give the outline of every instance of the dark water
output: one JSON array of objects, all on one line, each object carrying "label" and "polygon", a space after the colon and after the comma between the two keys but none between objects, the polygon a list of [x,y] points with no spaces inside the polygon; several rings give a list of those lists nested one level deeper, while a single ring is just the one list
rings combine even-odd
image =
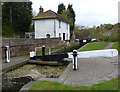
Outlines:
[{"label": "dark water", "polygon": [[2,92],[18,92],[24,85],[33,80],[34,79],[29,76],[16,78],[7,77],[3,75],[3,77],[2,81],[3,79],[2,84],[3,84],[2,87]]}]

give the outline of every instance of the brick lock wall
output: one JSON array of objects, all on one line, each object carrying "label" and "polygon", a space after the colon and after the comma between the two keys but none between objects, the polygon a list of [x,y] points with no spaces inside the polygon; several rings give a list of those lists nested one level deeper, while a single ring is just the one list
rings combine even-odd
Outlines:
[{"label": "brick lock wall", "polygon": [[[44,42],[42,41],[42,43],[40,43],[40,41],[35,42],[35,44],[28,44],[27,45],[26,44],[24,45],[24,43],[19,45],[18,42],[16,41],[18,45],[16,45],[15,41],[14,41],[14,44],[13,44],[10,46],[10,54],[11,54],[11,57],[15,57],[15,56],[21,56],[21,55],[29,54],[29,52],[34,51],[35,50],[35,47],[42,47],[44,44],[46,47],[50,47],[53,48],[65,44],[64,42],[61,41],[58,41],[58,40],[57,41],[50,41],[50,42],[48,42],[46,41]],[[3,59],[5,58],[5,50],[4,50],[5,49],[5,46],[2,47],[2,48],[0,48],[0,51],[2,49],[2,57]],[[37,43],[38,42],[38,44]],[[10,43],[10,42],[9,43]],[[15,44],[15,45],[14,44]],[[16,46],[15,45],[16,45]]]}]

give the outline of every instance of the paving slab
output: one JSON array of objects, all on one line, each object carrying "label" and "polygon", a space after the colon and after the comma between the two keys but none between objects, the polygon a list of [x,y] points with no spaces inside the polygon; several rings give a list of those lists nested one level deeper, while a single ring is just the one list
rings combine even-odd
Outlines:
[{"label": "paving slab", "polygon": [[5,60],[3,60],[2,69],[3,74],[4,73],[9,71],[13,69],[21,66],[27,63],[28,63],[29,58],[25,58],[17,57],[13,57],[12,59],[11,57],[11,62],[7,63],[6,64]]},{"label": "paving slab", "polygon": [[67,70],[67,74],[66,72],[64,72],[63,73],[60,77],[61,82],[68,85],[77,86],[88,86],[94,84],[99,83],[101,79],[105,81],[104,78],[107,77],[106,81],[107,80],[111,78],[109,77],[114,78],[117,76],[118,76],[118,71],[117,67],[116,67],[111,63],[109,63],[113,61],[105,58],[81,58],[83,59],[78,59],[78,70],[73,70],[72,67],[72,63],[70,63],[70,64],[66,69],[65,71]]}]

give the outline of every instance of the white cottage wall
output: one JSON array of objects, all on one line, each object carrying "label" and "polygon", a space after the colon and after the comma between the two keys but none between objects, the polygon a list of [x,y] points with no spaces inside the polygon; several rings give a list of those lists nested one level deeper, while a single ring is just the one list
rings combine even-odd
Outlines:
[{"label": "white cottage wall", "polygon": [[[70,40],[70,30],[69,32],[70,28],[70,25],[69,24],[62,21],[60,21],[56,19],[55,21],[56,23],[56,36],[59,37],[60,36],[63,41],[63,33],[65,33],[65,40]],[[59,23],[60,23],[60,24],[59,25]]]},{"label": "white cottage wall", "polygon": [[60,35],[62,41],[63,39],[63,33],[65,33],[65,40],[70,40],[70,30],[69,32],[70,28],[70,25],[69,24],[62,21],[60,21],[56,19],[46,19],[44,20],[35,20],[35,38],[37,39],[42,38],[46,38],[46,35],[49,34],[50,34],[51,39],[52,38],[55,37],[59,37]]},{"label": "white cottage wall", "polygon": [[42,38],[46,38],[46,35],[49,34],[50,34],[51,39],[53,36],[54,38],[54,19],[47,19],[45,20],[35,20],[35,38],[37,39]]}]

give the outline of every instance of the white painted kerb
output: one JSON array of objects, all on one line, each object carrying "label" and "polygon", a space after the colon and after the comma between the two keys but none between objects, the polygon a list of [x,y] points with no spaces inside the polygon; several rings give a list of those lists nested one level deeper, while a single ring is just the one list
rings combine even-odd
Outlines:
[{"label": "white painted kerb", "polygon": [[[106,49],[104,50],[100,50],[88,51],[78,52],[78,58],[86,58],[99,57],[113,57],[118,55],[118,51],[115,49]],[[73,58],[72,54],[71,56],[72,52],[70,52],[69,54],[68,52],[69,58]]]}]

